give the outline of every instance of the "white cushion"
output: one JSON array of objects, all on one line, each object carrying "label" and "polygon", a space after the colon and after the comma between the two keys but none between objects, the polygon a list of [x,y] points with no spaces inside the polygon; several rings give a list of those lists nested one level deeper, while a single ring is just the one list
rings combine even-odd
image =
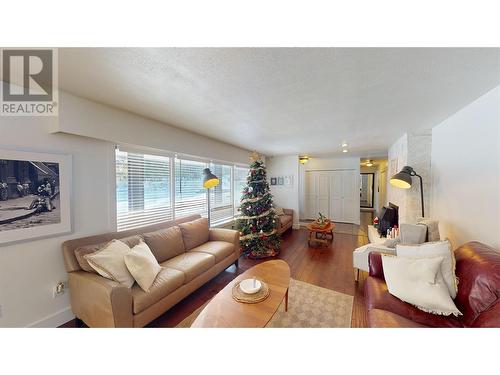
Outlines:
[{"label": "white cushion", "polygon": [[130,288],[131,288],[134,283],[134,279],[128,270],[125,263],[124,258],[125,254],[131,251],[128,245],[118,240],[113,240],[104,247],[102,249],[90,254],[84,256],[84,257],[92,268],[102,276],[109,279],[116,281]]},{"label": "white cushion", "polygon": [[427,228],[425,225],[415,224],[401,224],[400,229],[400,243],[405,244],[420,244],[426,242]]},{"label": "white cushion", "polygon": [[151,251],[148,245],[144,242],[140,242],[139,244],[133,247],[131,251],[124,255],[125,263],[130,273],[141,288],[146,292],[148,292],[162,268]]},{"label": "white cushion", "polygon": [[383,255],[382,259],[384,275],[388,288],[389,292],[396,297],[415,306],[419,309],[431,313],[441,315],[462,315],[455,305],[449,294],[441,273],[441,264],[443,261],[443,257],[424,258],[416,259]]},{"label": "white cushion", "polygon": [[456,297],[458,289],[455,273],[455,256],[449,241],[445,239],[445,241],[431,242],[418,245],[402,245],[398,244],[396,247],[396,253],[398,257],[415,258],[444,257],[444,259],[441,265],[441,273],[447,286],[450,295],[453,299]]}]

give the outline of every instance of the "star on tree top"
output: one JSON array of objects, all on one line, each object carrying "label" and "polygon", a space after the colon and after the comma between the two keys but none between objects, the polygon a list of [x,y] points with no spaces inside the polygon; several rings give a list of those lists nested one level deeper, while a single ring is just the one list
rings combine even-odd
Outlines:
[{"label": "star on tree top", "polygon": [[254,150],[251,155],[250,158],[250,159],[252,163],[257,161],[260,160],[261,160],[261,156]]}]

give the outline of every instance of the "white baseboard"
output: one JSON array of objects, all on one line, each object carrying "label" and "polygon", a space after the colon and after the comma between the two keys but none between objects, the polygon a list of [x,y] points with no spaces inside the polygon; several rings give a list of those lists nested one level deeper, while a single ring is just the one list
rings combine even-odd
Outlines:
[{"label": "white baseboard", "polygon": [[72,311],[71,307],[67,307],[56,312],[46,317],[27,325],[27,328],[56,328],[61,325],[75,318],[75,316]]}]

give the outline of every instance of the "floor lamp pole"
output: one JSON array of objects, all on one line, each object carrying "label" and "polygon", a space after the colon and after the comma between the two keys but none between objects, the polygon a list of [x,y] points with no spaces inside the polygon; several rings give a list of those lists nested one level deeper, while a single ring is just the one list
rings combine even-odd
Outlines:
[{"label": "floor lamp pole", "polygon": [[421,204],[421,208],[422,218],[425,218],[424,209],[424,204],[423,187],[423,181],[421,176],[415,173],[415,176],[419,177],[420,181],[420,186]]},{"label": "floor lamp pole", "polygon": [[207,188],[208,204],[208,218],[209,228],[211,225],[211,215],[210,198],[210,188]]}]

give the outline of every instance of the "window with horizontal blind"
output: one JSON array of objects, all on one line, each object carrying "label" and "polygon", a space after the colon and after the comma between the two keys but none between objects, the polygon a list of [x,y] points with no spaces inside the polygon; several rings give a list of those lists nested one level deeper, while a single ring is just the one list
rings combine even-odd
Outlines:
[{"label": "window with horizontal blind", "polygon": [[234,180],[233,184],[234,188],[233,187],[234,195],[234,216],[238,216],[241,214],[238,210],[240,206],[240,201],[242,194],[242,192],[245,187],[247,183],[247,177],[249,172],[249,168],[234,166]]},{"label": "window with horizontal blind", "polygon": [[204,162],[180,158],[175,158],[175,208],[174,213],[176,218],[184,217],[195,214],[199,214],[204,217],[207,217],[208,206],[207,197],[207,191],[203,186],[203,171],[208,165]]},{"label": "window with horizontal blind", "polygon": [[117,230],[120,231],[135,228],[173,219],[173,209],[171,199],[171,170],[170,157],[151,155],[123,151],[116,149],[116,192],[117,214]]},{"label": "window with horizontal blind", "polygon": [[216,225],[228,222],[234,218],[232,179],[232,171],[233,167],[230,165],[211,163],[210,166],[211,171],[220,179],[220,184],[210,190],[211,225]]},{"label": "window with horizontal blind", "polygon": [[[240,214],[237,210],[240,204],[241,193],[246,184],[248,168],[191,157],[176,157],[165,155],[155,155],[120,149],[116,148],[116,188],[117,230],[121,231],[163,222],[195,214],[199,214],[204,217],[208,217],[208,199],[210,194],[211,226],[221,225],[230,221]],[[208,167],[220,180],[219,185],[207,191],[203,186],[203,170]]]}]

